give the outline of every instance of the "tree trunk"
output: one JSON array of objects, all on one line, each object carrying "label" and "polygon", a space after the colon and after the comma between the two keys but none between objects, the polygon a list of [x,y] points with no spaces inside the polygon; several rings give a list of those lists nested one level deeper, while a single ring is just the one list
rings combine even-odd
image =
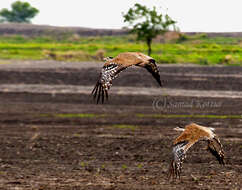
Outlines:
[{"label": "tree trunk", "polygon": [[150,56],[152,51],[151,47],[152,39],[147,39],[148,52],[148,56]]}]

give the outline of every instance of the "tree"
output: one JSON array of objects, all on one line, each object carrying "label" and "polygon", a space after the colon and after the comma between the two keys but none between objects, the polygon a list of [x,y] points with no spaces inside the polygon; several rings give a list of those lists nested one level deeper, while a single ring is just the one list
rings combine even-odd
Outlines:
[{"label": "tree", "polygon": [[11,5],[12,10],[9,10],[5,8],[0,11],[0,16],[1,20],[0,21],[3,22],[13,22],[24,23],[22,22],[30,23],[30,20],[37,15],[39,11],[35,8],[33,7],[27,2],[26,2],[17,1],[12,4]]},{"label": "tree", "polygon": [[124,22],[128,22],[131,27],[132,25],[131,33],[133,33],[137,34],[137,40],[140,40],[145,41],[148,47],[148,55],[150,55],[152,50],[151,49],[152,40],[159,34],[163,34],[168,31],[170,26],[173,26],[175,29],[175,24],[176,22],[170,18],[167,14],[163,15],[157,12],[155,7],[154,6],[152,10],[144,6],[137,3],[136,3],[133,8],[130,8],[126,14],[123,14],[124,20]]}]

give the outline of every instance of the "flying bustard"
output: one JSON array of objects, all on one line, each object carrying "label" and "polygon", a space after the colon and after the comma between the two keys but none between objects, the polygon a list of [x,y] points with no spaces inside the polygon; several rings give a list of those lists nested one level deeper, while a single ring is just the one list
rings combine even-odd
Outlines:
[{"label": "flying bustard", "polygon": [[220,164],[224,165],[224,152],[222,148],[222,144],[221,144],[219,139],[218,138],[214,133],[214,129],[198,125],[194,123],[192,123],[186,126],[185,125],[185,129],[177,127],[173,129],[179,131],[183,131],[180,136],[178,136],[175,140],[173,144],[173,159],[170,166],[168,177],[171,178],[171,177],[175,178],[179,177],[180,179],[180,175],[182,167],[183,160],[185,159],[186,155],[186,153],[190,147],[200,140],[205,140],[209,143],[207,148],[216,158]]},{"label": "flying bustard", "polygon": [[108,91],[110,88],[112,84],[112,80],[117,77],[120,72],[133,65],[145,68],[149,71],[156,80],[161,87],[162,85],[158,69],[154,59],[142,53],[136,52],[124,52],[126,53],[121,53],[115,57],[108,57],[104,59],[105,63],[101,71],[100,76],[92,92],[94,99],[97,99],[97,104],[99,101],[101,97],[103,104],[105,97],[108,99]]}]

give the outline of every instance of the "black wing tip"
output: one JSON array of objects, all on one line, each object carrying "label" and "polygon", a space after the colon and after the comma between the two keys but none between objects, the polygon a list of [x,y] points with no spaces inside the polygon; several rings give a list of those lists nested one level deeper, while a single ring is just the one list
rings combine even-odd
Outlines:
[{"label": "black wing tip", "polygon": [[157,68],[155,69],[150,65],[146,65],[145,67],[148,71],[149,72],[150,72],[155,79],[161,88],[162,86],[163,88],[163,81],[161,81],[160,75],[158,69]]},{"label": "black wing tip", "polygon": [[158,73],[153,75],[160,87],[164,86],[163,85],[162,81],[161,83],[160,75]]},{"label": "black wing tip", "polygon": [[219,164],[224,165],[225,165],[224,156],[225,155],[221,154],[223,155],[219,154],[220,153],[210,147],[208,145],[208,149],[212,155],[214,155],[219,163]]},{"label": "black wing tip", "polygon": [[151,73],[159,85],[161,87],[165,86],[164,85],[163,81],[161,81],[160,75],[157,71],[157,73],[151,72]]},{"label": "black wing tip", "polygon": [[217,136],[213,136],[215,137],[210,141],[207,142],[209,142],[208,145],[208,149],[213,156],[215,156],[219,163],[219,164],[224,165],[225,165],[224,157],[225,155],[222,147],[223,147],[221,143],[220,142],[220,141]]},{"label": "black wing tip", "polygon": [[93,99],[96,100],[96,104],[99,104],[100,100],[101,100],[102,105],[105,101],[105,97],[107,101],[108,99],[108,94],[107,90],[103,88],[102,84],[98,81],[94,88],[95,89],[93,89],[91,94],[93,95]]},{"label": "black wing tip", "polygon": [[162,87],[164,86],[164,82],[161,82],[160,78],[159,77],[158,84],[159,84],[161,88]]},{"label": "black wing tip", "polygon": [[224,159],[220,159],[222,160],[218,162],[222,165],[225,165]]},{"label": "black wing tip", "polygon": [[168,176],[168,180],[173,179],[173,180],[178,178],[181,179],[181,165],[179,168],[179,166],[173,159],[172,161],[169,168]]}]

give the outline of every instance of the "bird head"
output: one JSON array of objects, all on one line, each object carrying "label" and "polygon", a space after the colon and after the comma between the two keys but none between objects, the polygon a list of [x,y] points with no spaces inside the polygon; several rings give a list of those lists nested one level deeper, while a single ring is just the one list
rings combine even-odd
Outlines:
[{"label": "bird head", "polygon": [[114,58],[110,56],[109,57],[105,57],[104,60],[106,62],[111,60],[112,59]]},{"label": "bird head", "polygon": [[179,131],[185,131],[185,129],[184,128],[176,127],[172,130]]}]

